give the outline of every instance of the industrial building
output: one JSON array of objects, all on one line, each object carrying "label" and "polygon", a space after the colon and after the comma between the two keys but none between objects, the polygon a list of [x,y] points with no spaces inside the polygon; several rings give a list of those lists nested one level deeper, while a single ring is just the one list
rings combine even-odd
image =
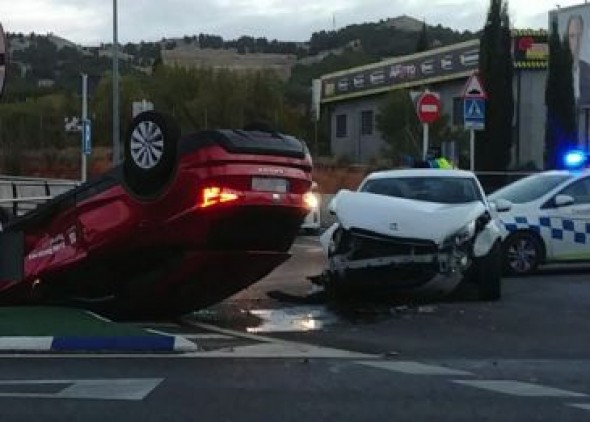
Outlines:
[{"label": "industrial building", "polygon": [[[356,163],[367,163],[380,157],[386,144],[376,126],[376,117],[387,94],[394,90],[405,89],[416,91],[428,89],[441,95],[442,113],[449,116],[449,120],[454,126],[461,127],[463,120],[463,89],[469,77],[478,69],[480,48],[479,39],[473,40],[403,57],[397,57],[379,62],[322,76],[317,86],[321,93],[320,97],[321,111],[329,116],[330,122],[331,152],[334,157],[345,157]],[[531,162],[541,169],[544,159],[545,102],[544,98],[548,58],[548,39],[546,31],[513,31],[513,53],[515,67],[514,88],[515,107],[514,120],[514,145],[512,165],[517,167]]]}]

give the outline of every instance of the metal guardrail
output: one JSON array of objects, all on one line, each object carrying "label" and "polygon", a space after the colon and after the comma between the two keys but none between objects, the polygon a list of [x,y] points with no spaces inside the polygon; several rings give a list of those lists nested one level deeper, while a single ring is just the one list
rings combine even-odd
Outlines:
[{"label": "metal guardrail", "polygon": [[13,215],[18,216],[22,215],[34,209],[40,204],[48,201],[54,197],[80,185],[82,183],[74,180],[56,179],[48,179],[5,176],[0,176],[0,207],[10,210]]}]

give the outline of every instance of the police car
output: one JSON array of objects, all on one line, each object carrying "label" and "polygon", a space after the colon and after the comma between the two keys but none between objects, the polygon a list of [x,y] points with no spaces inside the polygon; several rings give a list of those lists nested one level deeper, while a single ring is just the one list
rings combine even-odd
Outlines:
[{"label": "police car", "polygon": [[[575,171],[564,170],[562,171],[548,171],[529,176],[504,187],[490,195],[488,199],[494,204],[500,220],[505,230],[503,236],[503,249],[505,270],[512,274],[526,274],[534,272],[540,264],[555,262],[590,261],[590,170]],[[578,158],[571,156],[566,160],[567,164],[578,163]]]}]

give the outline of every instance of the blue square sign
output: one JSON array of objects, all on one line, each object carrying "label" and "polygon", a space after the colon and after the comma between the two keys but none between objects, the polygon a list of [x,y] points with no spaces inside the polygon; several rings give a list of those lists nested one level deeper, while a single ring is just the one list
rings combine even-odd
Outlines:
[{"label": "blue square sign", "polygon": [[476,97],[468,97],[464,99],[464,123],[465,129],[480,130],[485,129],[485,99]]},{"label": "blue square sign", "polygon": [[92,146],[91,142],[92,136],[91,131],[91,121],[86,119],[83,123],[82,128],[82,148],[83,152],[86,156],[91,154]]}]

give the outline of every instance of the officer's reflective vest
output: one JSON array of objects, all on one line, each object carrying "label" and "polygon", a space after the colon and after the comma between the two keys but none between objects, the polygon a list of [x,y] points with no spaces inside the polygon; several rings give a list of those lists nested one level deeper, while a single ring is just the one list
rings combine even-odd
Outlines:
[{"label": "officer's reflective vest", "polygon": [[453,167],[451,163],[447,160],[446,159],[441,157],[441,158],[436,159],[432,160],[428,160],[431,168],[448,169],[453,169]]}]

